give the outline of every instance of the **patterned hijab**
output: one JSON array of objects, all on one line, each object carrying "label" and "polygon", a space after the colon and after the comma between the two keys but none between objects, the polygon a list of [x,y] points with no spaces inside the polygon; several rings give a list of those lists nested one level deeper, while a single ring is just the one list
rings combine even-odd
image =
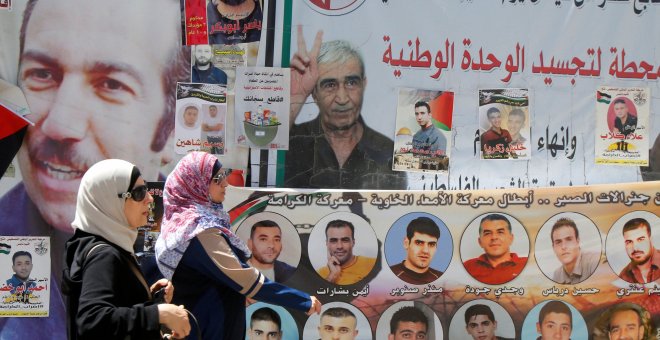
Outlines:
[{"label": "patterned hijab", "polygon": [[166,181],[163,200],[165,211],[160,234],[155,247],[157,262],[160,270],[166,278],[171,279],[176,268],[192,239],[206,229],[215,228],[224,235],[232,246],[244,252],[246,257],[250,258],[251,254],[244,242],[237,237],[230,229],[229,215],[224,209],[222,203],[215,203],[210,200],[209,191],[214,166],[218,160],[215,156],[204,152],[191,152],[181,159]]},{"label": "patterned hijab", "polygon": [[84,175],[81,181],[77,196],[77,203],[74,221],[70,224],[75,228],[99,236],[129,252],[134,253],[133,246],[138,234],[137,230],[130,227],[124,212],[125,199],[118,197],[118,194],[128,191],[134,165],[126,161],[115,159],[108,159],[99,162],[90,167]]}]

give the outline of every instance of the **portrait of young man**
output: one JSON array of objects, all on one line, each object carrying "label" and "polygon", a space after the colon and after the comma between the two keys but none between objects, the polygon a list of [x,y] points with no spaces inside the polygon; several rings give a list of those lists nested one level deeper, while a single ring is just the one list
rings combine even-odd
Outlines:
[{"label": "portrait of young man", "polygon": [[492,107],[487,110],[486,114],[490,127],[486,132],[482,133],[480,139],[482,155],[482,159],[501,159],[509,157],[509,153],[507,150],[512,140],[512,138],[508,130],[502,128],[502,113],[497,107]]},{"label": "portrait of young man", "polygon": [[511,144],[516,144],[518,145],[526,143],[528,139],[521,134],[521,130],[525,127],[526,115],[524,111],[518,108],[515,108],[509,112],[507,119],[507,127],[512,139]]},{"label": "portrait of young man", "polygon": [[36,286],[36,281],[29,278],[33,268],[32,255],[26,251],[17,251],[12,256],[12,271],[15,273],[6,282],[6,286],[10,289],[10,293],[16,297],[17,297],[19,302],[29,303],[30,290]]},{"label": "portrait of young man", "polygon": [[262,307],[253,312],[250,318],[250,326],[248,330],[248,340],[280,340],[283,338],[282,325],[281,319],[278,313],[269,307]]},{"label": "portrait of young man", "polygon": [[474,304],[467,308],[464,315],[465,325],[465,329],[468,335],[472,337],[475,340],[511,340],[513,339],[501,337],[496,335],[498,324],[490,307],[484,304]]},{"label": "portrait of young man", "polygon": [[282,232],[280,226],[275,222],[271,220],[264,220],[256,223],[251,227],[250,236],[248,240],[247,245],[254,256],[248,262],[253,266],[263,273],[266,277],[277,282],[284,282],[294,273],[296,268],[284,262],[278,260],[283,248]]},{"label": "portrait of young man", "polygon": [[225,72],[213,64],[213,48],[209,45],[193,45],[194,53],[193,52],[194,60],[191,71],[191,82],[196,83],[216,84],[227,85],[228,76]]},{"label": "portrait of young man", "polygon": [[402,262],[389,267],[395,275],[402,280],[408,283],[415,284],[426,284],[437,280],[444,273],[436,269],[430,267],[431,264],[438,248],[438,241],[440,237],[440,228],[433,219],[424,216],[413,219],[406,228],[406,235],[403,240],[402,244],[407,256]]},{"label": "portrait of young man", "polygon": [[327,264],[318,270],[318,274],[328,282],[340,285],[348,285],[356,283],[367,277],[374,267],[376,260],[375,258],[361,255],[355,255],[353,252],[356,242],[355,235],[355,226],[351,221],[337,219],[329,222],[325,228],[325,242],[327,250]]},{"label": "portrait of young man", "polygon": [[624,224],[622,232],[625,250],[630,262],[619,272],[619,277],[628,282],[644,284],[660,280],[660,250],[655,248],[652,241],[652,230],[649,221],[643,218],[633,218]]},{"label": "portrait of young man", "polygon": [[[17,156],[23,181],[4,195],[0,201],[0,229],[4,235],[27,235],[50,236],[52,249],[64,249],[64,243],[73,233],[70,224],[74,216],[76,195],[82,176],[91,165],[105,158],[123,159],[135,163],[146,180],[158,180],[160,167],[172,156],[165,153],[167,142],[172,143],[174,119],[176,81],[190,81],[190,56],[180,45],[180,1],[162,0],[146,3],[69,0],[55,1],[32,1],[28,2],[24,14],[20,37],[20,65],[18,78],[36,125],[28,128],[22,147]],[[66,338],[65,312],[59,285],[63,252],[53,251],[49,318],[0,318],[0,335],[11,334],[19,329],[22,338]],[[158,8],[158,15],[153,14],[153,8]]]},{"label": "portrait of young man", "polygon": [[322,42],[322,32],[317,33],[312,49],[307,50],[301,26],[297,34],[298,49],[291,61],[291,100],[290,121],[293,125],[306,100],[311,96],[319,111],[318,116],[311,121],[291,126],[289,143],[290,147],[286,155],[285,168],[285,186],[295,188],[391,189],[406,189],[407,185],[406,173],[392,171],[393,150],[394,144],[391,139],[369,127],[364,121],[362,107],[367,80],[364,61],[359,51],[345,40],[337,40]]},{"label": "portrait of young man", "polygon": [[554,339],[563,340],[569,340],[571,336],[573,326],[572,321],[572,313],[569,307],[564,302],[553,300],[547,303],[541,308],[536,326],[537,334],[541,335],[536,340],[550,340]]},{"label": "portrait of young man", "polygon": [[341,307],[333,307],[327,309],[321,313],[320,322],[318,328],[318,333],[320,337],[320,340],[354,340],[359,332],[357,328],[357,319],[354,313],[349,310],[349,309]]},{"label": "portrait of young man", "polygon": [[[463,263],[465,268],[469,274],[482,283],[494,285],[506,283],[517,277],[523,270],[527,262],[527,257],[520,256],[516,253],[511,251],[511,246],[514,241],[514,235],[512,231],[511,223],[507,217],[501,214],[488,214],[480,220],[479,229],[478,244],[485,252],[478,257],[467,260]],[[520,242],[524,242],[523,238]]]},{"label": "portrait of young man", "polygon": [[222,106],[223,111],[222,114],[218,112],[219,110],[218,105],[209,105],[203,118],[202,123],[202,130],[206,136],[206,140],[211,144],[210,153],[223,156],[225,148],[224,142],[225,130],[226,107]]},{"label": "portrait of young man", "polygon": [[412,144],[413,154],[418,156],[437,157],[446,155],[447,141],[444,135],[438,128],[433,125],[430,105],[424,101],[418,101],[414,106],[414,110],[415,118],[420,128],[413,136]]},{"label": "portrait of young man", "polygon": [[600,253],[584,251],[582,251],[582,247],[579,230],[575,222],[569,218],[560,218],[553,225],[551,231],[551,239],[553,251],[557,259],[561,264],[560,268],[555,269],[552,276],[552,280],[558,283],[565,284],[576,284],[585,280],[591,276],[598,266],[600,262]]},{"label": "portrait of young man", "polygon": [[629,112],[628,105],[624,99],[620,98],[614,100],[612,104],[614,112],[616,117],[614,123],[612,131],[614,133],[618,133],[627,136],[632,133],[634,133],[637,127],[637,117]]},{"label": "portrait of young man", "polygon": [[429,321],[423,311],[413,306],[406,306],[397,310],[392,316],[390,320],[390,333],[388,336],[388,340],[404,340],[408,339],[421,340],[426,340],[428,335]]}]

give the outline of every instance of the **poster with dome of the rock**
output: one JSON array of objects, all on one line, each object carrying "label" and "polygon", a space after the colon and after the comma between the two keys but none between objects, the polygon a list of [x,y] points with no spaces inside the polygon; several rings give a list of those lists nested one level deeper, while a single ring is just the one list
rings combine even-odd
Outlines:
[{"label": "poster with dome of the rock", "polygon": [[392,169],[399,171],[437,172],[447,173],[448,169],[451,146],[453,101],[453,92],[445,91],[401,88],[399,92],[394,140],[393,162]]}]

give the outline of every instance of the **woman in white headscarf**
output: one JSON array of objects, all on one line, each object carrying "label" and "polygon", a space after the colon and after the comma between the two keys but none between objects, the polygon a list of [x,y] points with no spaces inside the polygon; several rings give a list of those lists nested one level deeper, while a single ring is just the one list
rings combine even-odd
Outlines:
[{"label": "woman in white headscarf", "polygon": [[76,233],[65,245],[65,266],[63,274],[63,291],[67,298],[69,339],[161,339],[160,328],[161,324],[172,330],[175,336],[186,336],[190,330],[187,314],[183,307],[167,303],[157,304],[152,300],[152,293],[161,288],[165,288],[165,301],[170,302],[174,287],[166,280],[161,280],[149,288],[140,271],[134,255],[133,245],[137,237],[137,228],[146,224],[150,204],[153,200],[137,167],[126,161],[111,159],[96,163],[83,175],[78,193],[75,218],[72,224]]}]

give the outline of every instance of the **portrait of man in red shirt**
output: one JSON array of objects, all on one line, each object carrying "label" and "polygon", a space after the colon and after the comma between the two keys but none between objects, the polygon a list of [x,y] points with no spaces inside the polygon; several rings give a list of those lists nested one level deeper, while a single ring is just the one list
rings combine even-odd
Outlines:
[{"label": "portrait of man in red shirt", "polygon": [[478,257],[470,259],[464,262],[464,266],[470,275],[482,283],[495,285],[509,282],[519,275],[525,266],[527,261],[527,257],[522,257],[511,251],[510,248],[514,240],[514,236],[509,219],[505,215],[493,213],[486,216],[481,219],[479,227],[478,245],[484,250],[484,253]]}]

